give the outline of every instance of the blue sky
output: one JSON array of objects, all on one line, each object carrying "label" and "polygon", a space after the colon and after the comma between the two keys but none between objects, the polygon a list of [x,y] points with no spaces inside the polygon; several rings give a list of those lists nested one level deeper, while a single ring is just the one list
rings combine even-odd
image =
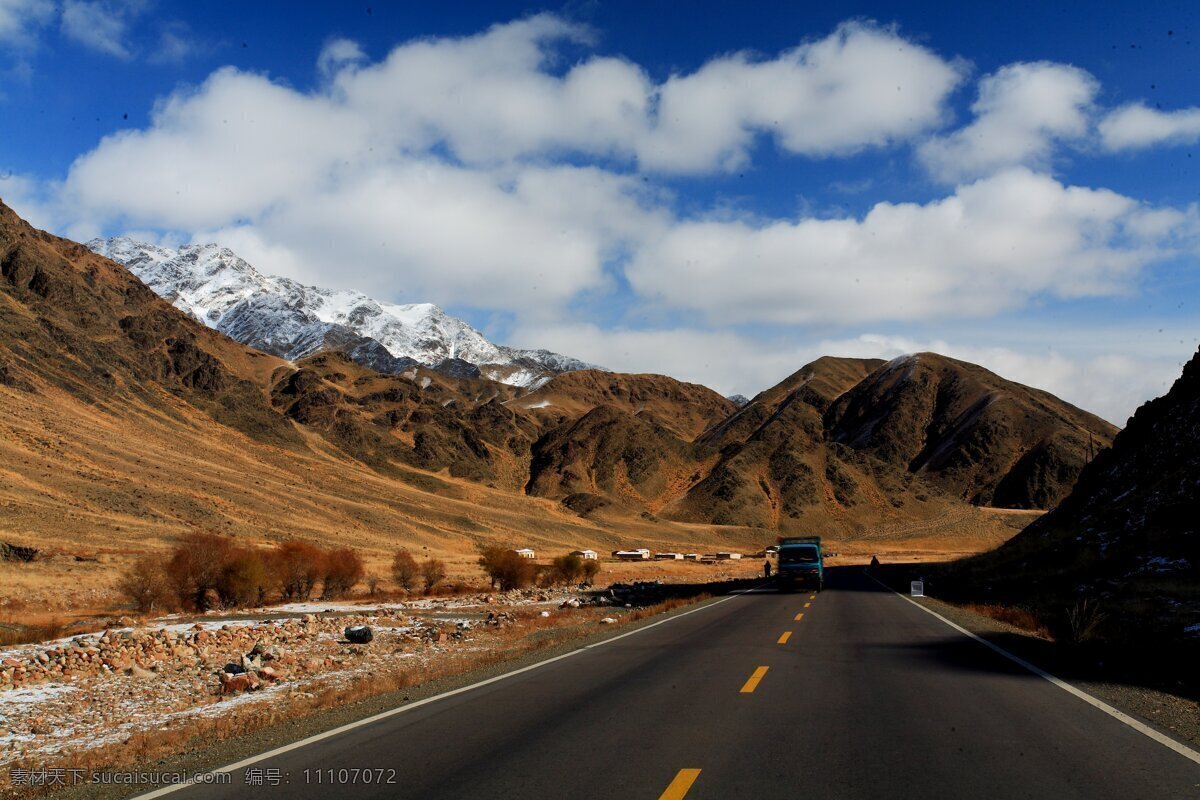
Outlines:
[{"label": "blue sky", "polygon": [[751,395],[823,353],[889,357],[911,350],[937,349],[1047,389],[1121,424],[1138,403],[1162,393],[1197,346],[1200,292],[1195,154],[1200,143],[1200,10],[1192,3],[800,4],[665,4],[585,2],[533,7],[516,4],[176,4],[134,0],[0,0],[0,197],[38,225],[78,239],[124,232],[162,243],[220,240],[263,270],[399,302],[435,301],[504,342],[554,349],[623,370],[660,372]]}]

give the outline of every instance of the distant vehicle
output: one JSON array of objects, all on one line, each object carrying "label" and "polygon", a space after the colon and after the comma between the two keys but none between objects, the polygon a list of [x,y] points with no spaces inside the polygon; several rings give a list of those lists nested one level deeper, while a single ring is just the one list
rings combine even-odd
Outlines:
[{"label": "distant vehicle", "polygon": [[811,587],[819,591],[823,590],[824,582],[824,571],[820,537],[782,537],[779,541],[779,559],[775,577],[776,587],[782,591],[793,591],[800,587]]}]

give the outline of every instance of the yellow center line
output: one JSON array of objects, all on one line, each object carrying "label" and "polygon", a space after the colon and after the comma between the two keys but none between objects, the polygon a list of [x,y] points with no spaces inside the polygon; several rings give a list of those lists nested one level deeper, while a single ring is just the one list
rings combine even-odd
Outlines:
[{"label": "yellow center line", "polygon": [[804,604],[804,608],[809,608],[811,605],[811,603],[807,602],[805,603]]},{"label": "yellow center line", "polygon": [[804,613],[802,612],[798,612],[794,618],[795,621],[799,621],[803,619],[804,615]]},{"label": "yellow center line", "polygon": [[809,597],[809,600],[815,600],[815,594],[811,594]]},{"label": "yellow center line", "polygon": [[659,800],[681,800],[687,793],[700,774],[701,770],[689,768],[690,769],[681,769],[659,798]]},{"label": "yellow center line", "polygon": [[779,644],[786,644],[793,632],[790,631],[785,631],[779,638],[777,642]]},{"label": "yellow center line", "polygon": [[743,686],[740,691],[742,693],[750,693],[754,692],[762,678],[764,677],[768,670],[768,666],[760,666],[753,672],[751,676]]}]

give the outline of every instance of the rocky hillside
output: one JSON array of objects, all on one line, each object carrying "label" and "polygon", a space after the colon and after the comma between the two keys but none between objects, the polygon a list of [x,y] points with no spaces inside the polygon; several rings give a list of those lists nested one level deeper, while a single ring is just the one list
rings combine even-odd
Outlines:
[{"label": "rocky hillside", "polygon": [[999,580],[1037,583],[1070,593],[1085,585],[1098,593],[1115,592],[1187,602],[1200,623],[1200,356],[1197,352],[1167,395],[1142,405],[1111,445],[1084,469],[1075,488],[1060,505],[984,562]]},{"label": "rocky hillside", "polygon": [[737,408],[736,403],[701,385],[683,382],[662,375],[609,373],[595,370],[582,370],[559,375],[537,390],[522,398],[517,405],[556,422],[575,418],[598,406],[611,406],[646,420],[652,420],[689,442],[711,426],[729,417]]},{"label": "rocky hillside", "polygon": [[284,362],[235,342],[177,312],[129,272],[77,244],[35,230],[0,203],[0,370],[0,382],[16,390],[32,391],[42,381],[80,401],[115,413],[132,400],[152,402],[159,389],[167,391],[216,419],[260,441],[295,444],[299,439],[290,425],[264,403],[261,388],[267,376]]},{"label": "rocky hillside", "polygon": [[520,350],[492,344],[477,330],[432,304],[384,304],[358,292],[306,286],[290,279],[263,275],[229,249],[212,244],[186,246],[175,250],[138,242],[124,236],[89,241],[88,248],[124,265],[154,291],[191,316],[238,341],[292,362],[322,351],[336,350],[377,371],[398,372],[416,364],[444,369],[451,374],[468,377],[482,376],[513,385],[532,387],[563,371],[598,368],[575,359],[544,350]]},{"label": "rocky hillside", "polygon": [[1109,445],[1117,431],[1114,426],[1043,391],[1008,381],[978,366],[931,353],[920,353],[895,360],[878,368],[834,402],[825,416],[830,440],[923,477],[941,489],[974,504],[1008,508],[1048,508],[1058,503],[1070,490],[1090,456]]}]

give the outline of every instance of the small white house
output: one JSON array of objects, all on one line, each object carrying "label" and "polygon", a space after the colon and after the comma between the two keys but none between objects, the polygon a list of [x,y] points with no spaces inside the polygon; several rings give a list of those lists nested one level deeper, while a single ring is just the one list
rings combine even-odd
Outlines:
[{"label": "small white house", "polygon": [[717,560],[734,560],[742,558],[742,554],[733,552],[723,552],[725,551],[715,553]]},{"label": "small white house", "polygon": [[656,560],[683,560],[683,554],[674,552],[656,552],[653,557]]},{"label": "small white house", "polygon": [[516,553],[520,557],[526,559],[536,559],[536,554],[534,550],[527,548],[521,548],[519,549],[514,549],[512,552]]},{"label": "small white house", "polygon": [[595,550],[585,549],[587,550],[580,550],[572,551],[571,554],[585,560],[595,560],[599,557]]},{"label": "small white house", "polygon": [[682,556],[686,560],[690,560],[697,561],[701,558],[700,554],[696,553],[689,553]]},{"label": "small white house", "polygon": [[650,551],[644,548],[631,550],[618,550],[613,552],[613,556],[617,559],[623,561],[641,561],[650,559]]}]

